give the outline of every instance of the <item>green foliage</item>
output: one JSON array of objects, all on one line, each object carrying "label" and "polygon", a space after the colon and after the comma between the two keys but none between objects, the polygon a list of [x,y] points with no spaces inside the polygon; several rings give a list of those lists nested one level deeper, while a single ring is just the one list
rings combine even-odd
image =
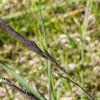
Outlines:
[{"label": "green foliage", "polygon": [[[99,12],[100,14],[99,6],[100,4],[98,0],[42,0],[22,0],[24,1],[15,0],[16,2],[12,0],[0,0],[0,17],[4,19],[19,33],[26,38],[30,40],[34,40],[42,50],[47,49],[54,58],[56,58],[60,65],[62,65],[67,71],[69,76],[78,82],[84,88],[95,98],[99,99],[98,92],[98,88],[97,88],[99,84],[98,80],[99,60],[99,55],[100,44],[99,46],[100,39],[100,35],[97,33],[100,33],[100,23]],[[63,99],[65,96],[68,100],[68,96],[69,97],[74,100],[87,98],[78,88],[70,83],[66,83],[64,79],[59,79],[59,76],[55,72],[55,66],[46,60],[43,59],[31,52],[25,49],[25,47],[13,38],[6,32],[0,28],[0,60],[6,61],[8,63],[13,67],[10,70],[8,67],[1,67],[0,72],[2,76],[8,73],[3,72],[3,68],[5,68],[12,76],[15,80],[14,81],[18,82],[21,86],[31,92],[36,94],[38,97],[42,98],[38,93],[38,91],[26,82],[23,78],[27,79],[31,84],[35,80],[35,84],[37,85],[39,90],[43,91],[43,92],[49,99],[58,100]],[[73,11],[79,10],[82,8],[89,9],[88,13],[83,11],[81,12],[73,13]],[[20,74],[18,75],[14,72],[16,71]],[[49,95],[47,94],[49,90]],[[17,66],[15,67],[12,66]]]}]

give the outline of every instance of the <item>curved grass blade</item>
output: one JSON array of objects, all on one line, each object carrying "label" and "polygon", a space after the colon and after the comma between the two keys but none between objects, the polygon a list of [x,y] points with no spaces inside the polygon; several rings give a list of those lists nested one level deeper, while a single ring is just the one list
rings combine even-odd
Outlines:
[{"label": "curved grass blade", "polygon": [[95,100],[87,91],[76,82],[68,77],[66,77],[62,75],[58,72],[56,73],[62,78],[63,78],[68,81],[74,84],[80,88],[89,98],[91,100]]}]

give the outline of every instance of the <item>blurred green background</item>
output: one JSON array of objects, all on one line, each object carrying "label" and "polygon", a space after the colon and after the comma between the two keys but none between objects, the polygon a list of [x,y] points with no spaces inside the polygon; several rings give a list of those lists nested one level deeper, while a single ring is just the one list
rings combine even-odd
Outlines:
[{"label": "blurred green background", "polygon": [[[100,43],[100,1],[98,0],[39,0],[0,0],[0,17],[8,22],[10,26],[11,26],[19,33],[23,36],[28,39],[36,42],[41,49],[49,47],[48,48],[48,49],[53,57],[58,61],[60,65],[64,67],[70,76],[85,88],[96,100],[100,100]],[[19,41],[15,39],[1,28],[0,29],[0,60],[10,65],[11,68],[15,70],[15,72],[31,83],[36,85],[43,94],[48,98],[48,89],[49,85],[47,84],[48,82],[47,68],[45,66],[45,61],[39,56],[31,51],[27,50],[24,45],[19,42]],[[53,79],[54,77],[54,87],[56,91],[56,95],[58,100],[80,100],[81,90],[73,84],[67,83],[62,79],[57,76],[54,70],[55,66],[51,64]],[[1,87],[0,90],[0,98],[3,100],[7,97],[3,89],[5,89]],[[13,79],[10,75],[8,75],[1,67],[0,70],[0,74],[8,78]],[[19,98],[18,100],[20,100],[21,94],[19,97],[15,90],[14,92],[10,91],[11,95],[14,99]],[[86,96],[84,94],[84,99],[88,100]],[[41,15],[42,13],[42,18],[41,20]],[[16,84],[18,83],[14,80]],[[2,90],[4,93],[3,95]],[[47,40],[47,45],[46,43]],[[41,12],[40,11],[41,8]]]}]

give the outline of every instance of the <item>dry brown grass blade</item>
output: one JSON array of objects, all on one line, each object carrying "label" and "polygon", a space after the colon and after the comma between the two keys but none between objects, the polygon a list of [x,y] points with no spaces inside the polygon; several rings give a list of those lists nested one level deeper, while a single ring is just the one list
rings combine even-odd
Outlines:
[{"label": "dry brown grass blade", "polygon": [[64,14],[63,18],[71,17],[77,14],[85,11],[85,8],[83,7],[76,9],[65,14]]}]

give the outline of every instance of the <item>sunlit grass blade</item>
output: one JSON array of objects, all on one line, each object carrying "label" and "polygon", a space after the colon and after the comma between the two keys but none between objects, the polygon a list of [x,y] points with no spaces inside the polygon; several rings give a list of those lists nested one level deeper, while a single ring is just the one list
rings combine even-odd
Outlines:
[{"label": "sunlit grass blade", "polygon": [[[85,57],[84,59],[85,51],[84,53],[85,46],[84,48],[85,43],[84,39],[85,39],[88,26],[88,17],[90,13],[90,11],[92,4],[92,0],[87,0],[86,4],[86,8],[85,12],[84,19],[83,23],[81,27],[81,65],[85,64],[84,63],[84,61]],[[80,66],[80,74],[81,86],[84,87],[84,74],[83,69],[84,71],[83,66]],[[84,96],[82,93],[81,95],[81,100],[85,99],[84,98]]]}]

